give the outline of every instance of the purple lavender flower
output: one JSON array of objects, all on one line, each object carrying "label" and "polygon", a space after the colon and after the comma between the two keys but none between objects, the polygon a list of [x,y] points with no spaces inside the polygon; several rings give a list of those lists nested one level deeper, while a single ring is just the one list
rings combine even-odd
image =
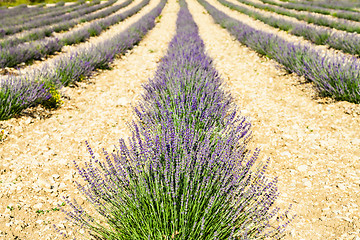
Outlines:
[{"label": "purple lavender flower", "polygon": [[91,159],[84,168],[74,165],[87,184],[77,186],[106,221],[107,226],[94,221],[94,217],[72,202],[68,203],[73,210],[69,213],[73,221],[89,231],[93,235],[103,239],[230,239],[268,236],[272,237],[281,236],[284,228],[271,229],[271,219],[277,215],[278,209],[271,209],[277,195],[276,180],[268,181],[264,176],[267,164],[256,171],[252,171],[259,154],[259,149],[252,152],[245,148],[251,136],[250,124],[247,119],[238,115],[230,94],[221,89],[222,82],[212,64],[212,60],[204,54],[204,44],[198,34],[198,29],[191,16],[184,1],[180,1],[181,8],[178,14],[176,35],[170,43],[167,53],[159,65],[154,78],[144,85],[143,99],[135,111],[138,120],[131,124],[132,136],[129,140],[129,147],[121,139],[117,153],[110,154],[104,152],[106,161],[100,161],[96,159],[89,145]]},{"label": "purple lavender flower", "polygon": [[[46,86],[55,86],[57,89],[61,87],[72,83],[76,81],[80,81],[84,78],[91,75],[93,71],[98,68],[107,68],[116,55],[123,54],[130,49],[142,39],[148,31],[155,26],[154,20],[160,13],[166,1],[162,1],[157,7],[147,14],[139,21],[133,24],[123,32],[116,35],[112,38],[94,45],[87,49],[76,50],[67,56],[60,58],[50,67],[45,65],[42,69],[39,69],[30,74],[25,76],[21,75],[17,77],[8,76],[3,82],[11,82],[7,89],[7,93],[0,96],[3,103],[2,108],[6,109],[0,119],[6,119],[12,117],[15,113],[19,113],[24,108],[41,103],[36,98],[19,108],[6,99],[10,96],[20,96],[24,95],[23,88],[11,87],[24,82],[29,81],[30,83],[37,82],[41,79],[47,83]],[[111,16],[109,23],[121,20],[136,13],[150,1],[144,0],[138,4],[120,15]],[[41,51],[29,52],[24,51],[28,55],[32,55],[41,54]],[[11,56],[16,57],[16,56],[9,54],[11,62],[17,59],[11,59]],[[47,44],[48,47],[52,45]]]},{"label": "purple lavender flower", "polygon": [[321,95],[333,97],[338,100],[344,100],[357,103],[360,103],[360,90],[359,73],[360,63],[358,59],[354,57],[350,57],[340,53],[331,55],[315,49],[311,44],[303,44],[290,42],[277,36],[278,35],[265,32],[255,29],[244,23],[235,19],[231,18],[224,13],[218,10],[204,0],[198,0],[207,10],[217,22],[225,28],[241,42],[252,48],[258,52],[276,60],[287,70],[304,76],[314,82]]}]

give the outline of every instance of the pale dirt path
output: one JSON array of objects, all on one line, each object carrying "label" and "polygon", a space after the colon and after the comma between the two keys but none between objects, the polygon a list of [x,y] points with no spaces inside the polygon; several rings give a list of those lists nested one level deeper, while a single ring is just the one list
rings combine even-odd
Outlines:
[{"label": "pale dirt path", "polygon": [[[237,104],[244,115],[249,116],[253,124],[254,139],[250,147],[260,146],[263,150],[263,160],[270,156],[271,160],[268,170],[269,176],[279,176],[279,190],[282,194],[277,204],[284,209],[293,204],[292,212],[298,215],[289,228],[289,232],[285,239],[322,239],[360,239],[360,211],[359,207],[360,201],[359,193],[360,189],[360,116],[344,113],[350,109],[359,109],[358,105],[343,102],[331,103],[324,103],[314,100],[312,91],[299,86],[300,79],[293,75],[289,75],[277,68],[275,62],[260,56],[234,39],[227,31],[215,24],[204,8],[195,1],[188,1],[190,9],[199,27],[201,37],[205,42],[208,53],[214,60],[216,68],[223,77]],[[208,1],[214,5],[214,1]]]},{"label": "pale dirt path", "polygon": [[62,196],[76,197],[83,204],[80,196],[74,187],[73,180],[78,178],[73,163],[74,159],[83,165],[89,158],[84,141],[88,140],[96,153],[100,153],[102,148],[112,151],[120,138],[130,136],[125,122],[132,120],[131,104],[135,106],[142,90],[141,84],[153,76],[160,58],[164,55],[169,42],[175,32],[175,24],[176,16],[179,6],[175,1],[170,1],[163,11],[161,20],[156,26],[130,53],[114,62],[112,70],[102,72],[91,79],[91,83],[82,83],[76,88],[66,88],[66,95],[72,97],[58,110],[54,111],[52,116],[44,120],[31,119],[26,117],[0,122],[3,125],[12,126],[8,139],[0,145],[0,239],[59,239],[59,235],[55,233],[52,224],[56,224],[60,227],[65,223],[63,214],[52,209],[62,202]]},{"label": "pale dirt path", "polygon": [[[124,30],[137,21],[143,16],[152,10],[161,0],[151,0],[149,4],[144,7],[138,12],[130,17],[129,17],[118,23],[109,27],[106,31],[104,31],[99,35],[94,37],[90,37],[87,41],[78,44],[68,45],[63,47],[61,52],[56,55],[47,56],[49,57],[43,61],[35,61],[34,64],[25,67],[19,70],[24,74],[32,71],[35,69],[43,69],[45,65],[47,68],[51,68],[52,65],[57,59],[68,55],[79,49],[84,49],[89,48],[92,44],[96,44],[110,38],[115,35]],[[130,5],[122,9],[117,13],[124,12],[132,8],[141,2],[141,0],[134,0]],[[10,71],[16,73],[19,71],[14,69]],[[1,80],[2,75],[0,79]]]}]

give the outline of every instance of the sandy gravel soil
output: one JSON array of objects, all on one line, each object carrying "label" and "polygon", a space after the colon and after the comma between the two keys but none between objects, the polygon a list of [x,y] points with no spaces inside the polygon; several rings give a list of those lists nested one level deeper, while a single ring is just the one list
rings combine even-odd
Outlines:
[{"label": "sandy gravel soil", "polygon": [[[41,120],[27,117],[0,122],[10,133],[7,140],[0,145],[0,239],[57,239],[62,238],[52,229],[52,224],[56,224],[62,230],[65,223],[63,214],[55,209],[62,201],[62,196],[80,199],[80,203],[84,203],[74,187],[73,181],[77,178],[73,164],[74,159],[81,164],[89,158],[84,141],[88,140],[96,152],[101,153],[102,148],[112,151],[120,138],[129,136],[125,122],[131,120],[131,104],[135,104],[142,90],[141,84],[147,81],[155,72],[157,63],[164,54],[175,31],[175,24],[176,16],[179,6],[174,0],[164,8],[161,20],[139,45],[128,54],[113,63],[113,70],[102,72],[85,83],[81,83],[79,87],[64,89],[66,96],[70,97],[59,110],[52,112],[52,116]],[[152,6],[159,1],[153,1]]]},{"label": "sandy gravel soil", "polygon": [[[289,204],[293,204],[293,211],[297,216],[290,227],[290,232],[285,239],[360,239],[360,227],[359,212],[360,199],[359,195],[360,185],[360,130],[359,126],[360,116],[355,113],[359,111],[358,105],[342,102],[335,102],[326,103],[322,100],[315,100],[315,94],[311,88],[311,84],[300,84],[300,79],[276,68],[276,63],[258,55],[236,41],[223,29],[213,23],[212,19],[200,5],[194,1],[188,1],[191,10],[200,29],[200,33],[205,42],[209,54],[215,61],[216,67],[225,80],[243,114],[248,116],[252,119],[254,136],[253,146],[260,146],[263,150],[263,159],[270,156],[272,160],[268,171],[270,175],[279,177],[279,188],[282,195],[278,204],[285,209]],[[215,5],[215,0],[208,1]]]},{"label": "sandy gravel soil", "polygon": [[[209,55],[214,59],[216,67],[225,80],[226,88],[230,89],[241,111],[252,120],[254,136],[251,148],[259,146],[263,149],[262,160],[271,157],[268,175],[279,177],[279,189],[282,194],[277,204],[285,209],[292,203],[293,207],[289,218],[296,212],[297,216],[289,228],[289,232],[285,239],[360,239],[359,199],[360,181],[360,109],[358,105],[318,98],[311,85],[295,75],[290,75],[277,67],[276,63],[258,55],[253,51],[240,44],[223,29],[213,23],[212,19],[196,1],[188,1],[189,7],[197,23]],[[76,88],[67,88],[63,91],[68,98],[59,110],[48,113],[33,111],[34,118],[26,117],[0,122],[0,126],[8,132],[7,138],[0,146],[0,239],[55,239],[60,236],[56,234],[51,226],[55,224],[62,229],[66,223],[61,212],[55,210],[56,206],[62,203],[62,196],[80,199],[80,204],[85,204],[74,187],[73,181],[78,178],[71,161],[85,162],[89,158],[84,141],[89,140],[93,148],[99,153],[103,147],[111,151],[119,138],[130,136],[125,123],[133,118],[130,105],[135,104],[142,90],[140,85],[154,74],[158,62],[165,52],[168,44],[175,30],[176,14],[179,8],[175,0],[171,0],[164,10],[160,22],[137,47],[124,57],[114,63],[114,70],[102,72]],[[215,0],[208,0],[212,4],[222,8]]]}]

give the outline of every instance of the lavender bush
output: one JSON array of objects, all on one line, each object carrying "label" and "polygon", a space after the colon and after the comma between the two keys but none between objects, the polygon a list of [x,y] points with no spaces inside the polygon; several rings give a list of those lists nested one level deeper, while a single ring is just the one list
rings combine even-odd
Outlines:
[{"label": "lavender bush", "polygon": [[[73,51],[70,54],[58,59],[53,65],[44,67],[35,71],[29,75],[25,76],[21,75],[17,77],[13,77],[9,76],[5,81],[10,81],[8,93],[2,96],[3,105],[0,107],[7,110],[1,118],[7,119],[19,112],[7,99],[14,99],[27,93],[22,88],[15,87],[22,82],[37,83],[43,83],[49,94],[54,85],[58,89],[76,81],[80,81],[84,78],[91,75],[92,71],[98,68],[107,68],[116,56],[124,54],[128,50],[132,48],[136,44],[144,37],[147,32],[155,26],[154,20],[160,13],[165,4],[165,0],[162,0],[154,9],[124,31],[111,38],[89,47]],[[130,15],[136,13],[149,0],[145,0],[138,4],[139,9],[133,8],[123,13]],[[38,98],[28,98],[28,104],[36,105],[39,102]],[[42,92],[42,89],[36,88],[33,91],[31,96],[36,96]],[[25,105],[21,110],[30,105]]]},{"label": "lavender bush", "polygon": [[218,10],[204,0],[198,0],[207,10],[211,14],[215,21],[225,28],[241,42],[262,54],[274,59],[284,66],[284,68],[290,72],[294,72],[305,77],[314,82],[320,94],[325,96],[329,96],[339,100],[343,100],[356,103],[360,103],[360,88],[359,73],[360,63],[358,59],[354,57],[350,57],[343,54],[328,55],[321,50],[315,50],[313,46],[309,44],[305,45],[298,43],[289,42],[281,38],[274,34],[255,29],[239,21],[228,16],[224,13]]},{"label": "lavender bush", "polygon": [[[342,51],[347,52],[348,49],[342,47],[338,45],[332,45],[330,39],[334,39],[332,34],[336,31],[332,31],[331,29],[325,28],[321,28],[310,25],[299,23],[301,24],[295,24],[293,29],[289,32],[292,34],[297,36],[301,36],[306,39],[318,45],[328,45],[335,48],[335,49],[344,50]],[[348,35],[345,31],[343,35],[345,41],[351,39],[347,39],[346,37],[351,35],[349,32]]]},{"label": "lavender bush", "polygon": [[288,221],[282,226],[269,226],[270,219],[278,215],[278,208],[270,209],[277,196],[276,180],[268,181],[264,176],[266,165],[255,171],[251,170],[258,156],[259,151],[245,153],[246,144],[250,136],[250,123],[243,117],[237,116],[230,94],[221,89],[221,80],[213,66],[211,59],[204,54],[204,45],[198,34],[198,29],[191,16],[184,1],[180,1],[181,7],[178,17],[176,34],[169,46],[168,52],[161,62],[154,78],[146,85],[142,103],[136,108],[137,120],[131,126],[133,134],[128,148],[122,139],[117,153],[111,155],[105,152],[106,162],[97,161],[89,145],[92,160],[83,168],[76,166],[87,185],[78,187],[105,220],[106,224],[102,224],[74,201],[66,201],[73,211],[67,213],[70,220],[89,231],[94,238],[102,239],[243,239],[281,236]]},{"label": "lavender bush", "polygon": [[43,102],[49,100],[52,96],[46,87],[44,82],[33,81],[28,78],[28,76],[25,76],[21,79],[15,79],[15,77],[10,77],[4,81],[0,81],[0,120],[4,120],[8,119],[14,115],[20,113],[22,110],[35,105]]}]

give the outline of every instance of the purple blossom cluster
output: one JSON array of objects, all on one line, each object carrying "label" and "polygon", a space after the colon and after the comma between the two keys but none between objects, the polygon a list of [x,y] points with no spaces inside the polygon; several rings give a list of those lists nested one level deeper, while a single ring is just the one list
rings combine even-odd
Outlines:
[{"label": "purple blossom cluster", "polygon": [[219,2],[228,7],[250,16],[267,24],[285,31],[287,31],[291,34],[302,37],[318,45],[327,45],[335,49],[341,50],[347,53],[358,55],[360,56],[360,35],[356,33],[352,33],[341,31],[334,30],[330,28],[317,26],[305,23],[301,21],[295,22],[291,20],[287,20],[280,16],[279,17],[273,16],[266,16],[259,12],[250,8],[235,4],[226,0],[219,0]]},{"label": "purple blossom cluster", "polygon": [[[83,8],[81,8],[73,12],[54,17],[50,17],[46,16],[42,18],[29,21],[23,24],[12,26],[7,26],[0,29],[0,33],[3,33],[3,35],[9,35],[34,28],[36,28],[49,25],[49,24],[65,22],[70,22],[71,20],[75,23],[74,25],[78,24],[80,20],[81,20],[83,15],[87,14],[112,5],[117,1],[115,0],[110,0],[104,3]],[[59,27],[55,26],[54,26],[54,32]],[[60,27],[57,31],[61,31]]]},{"label": "purple blossom cluster", "polygon": [[185,1],[180,0],[180,10],[178,14],[176,34],[170,43],[166,56],[161,60],[154,78],[145,84],[141,102],[134,110],[137,118],[130,126],[132,133],[127,146],[122,139],[116,153],[110,154],[104,151],[106,161],[98,161],[89,145],[88,149],[92,159],[82,168],[75,163],[76,168],[85,181],[85,185],[77,184],[79,188],[103,218],[104,225],[74,201],[66,200],[72,211],[66,212],[69,220],[88,230],[93,237],[100,239],[246,239],[253,238],[280,237],[289,221],[284,221],[273,226],[271,219],[284,216],[278,214],[279,208],[271,208],[278,195],[276,184],[277,180],[267,180],[264,175],[267,165],[254,167],[259,154],[259,149],[252,152],[245,148],[251,137],[250,123],[246,118],[239,115],[229,93],[223,89],[221,80],[210,59],[205,53],[204,44],[198,33],[198,29],[188,9]]},{"label": "purple blossom cluster", "polygon": [[0,82],[0,120],[4,120],[9,119],[12,115],[8,113],[18,113],[24,109],[35,105],[48,100],[52,97],[48,90],[44,85],[46,83],[39,81],[34,81],[29,78],[29,76],[25,76],[21,79],[17,79],[12,76],[5,80]]},{"label": "purple blossom cluster", "polygon": [[360,103],[360,84],[359,77],[360,61],[355,57],[351,57],[341,54],[327,55],[322,50],[318,50],[309,44],[294,43],[283,39],[274,34],[255,29],[244,23],[228,16],[208,3],[204,0],[198,0],[207,10],[211,14],[215,21],[225,28],[242,43],[252,48],[261,54],[265,55],[276,60],[287,70],[301,75],[314,82],[316,87],[321,95],[333,97],[338,100],[343,100],[356,103]]},{"label": "purple blossom cluster", "polygon": [[[3,88],[0,88],[0,97],[3,104],[0,105],[0,119],[7,119],[17,114],[27,107],[40,103],[47,98],[42,97],[42,92],[46,91],[48,94],[51,87],[55,87],[57,89],[83,79],[83,78],[91,75],[93,71],[99,68],[108,68],[110,64],[117,55],[121,55],[138,43],[144,37],[147,32],[155,26],[154,20],[160,13],[166,2],[163,0],[149,13],[143,16],[142,18],[122,32],[117,34],[110,38],[86,48],[76,50],[58,59],[55,63],[50,66],[45,66],[26,76],[21,75],[17,77],[8,76],[6,80],[1,83],[8,82],[6,93]],[[29,82],[29,88],[25,90],[31,92],[27,100],[28,103],[17,107],[11,103],[8,99],[13,99],[25,95],[24,88],[16,87],[23,82]],[[132,15],[139,11],[142,7],[148,3],[148,0],[145,0],[133,8],[123,13],[123,17]]]},{"label": "purple blossom cluster", "polygon": [[[92,36],[96,36],[106,29],[110,26],[120,22],[126,18],[136,13],[144,6],[148,4],[149,0],[145,0],[140,3],[129,10],[122,13],[109,16],[108,15],[130,4],[134,0],[128,0],[123,3],[98,12],[83,18],[87,21],[98,18],[102,18],[76,30],[73,30],[56,37],[51,37],[18,45],[11,46],[16,40],[10,44],[4,47],[0,47],[0,68],[9,67],[13,67],[23,62],[28,62],[34,60],[39,60],[45,57],[61,50],[64,46],[84,42]],[[57,25],[65,28],[70,28],[77,21],[71,21],[71,25],[66,22]],[[47,34],[46,29],[40,33]],[[50,27],[51,31],[53,31],[55,27]]]}]

